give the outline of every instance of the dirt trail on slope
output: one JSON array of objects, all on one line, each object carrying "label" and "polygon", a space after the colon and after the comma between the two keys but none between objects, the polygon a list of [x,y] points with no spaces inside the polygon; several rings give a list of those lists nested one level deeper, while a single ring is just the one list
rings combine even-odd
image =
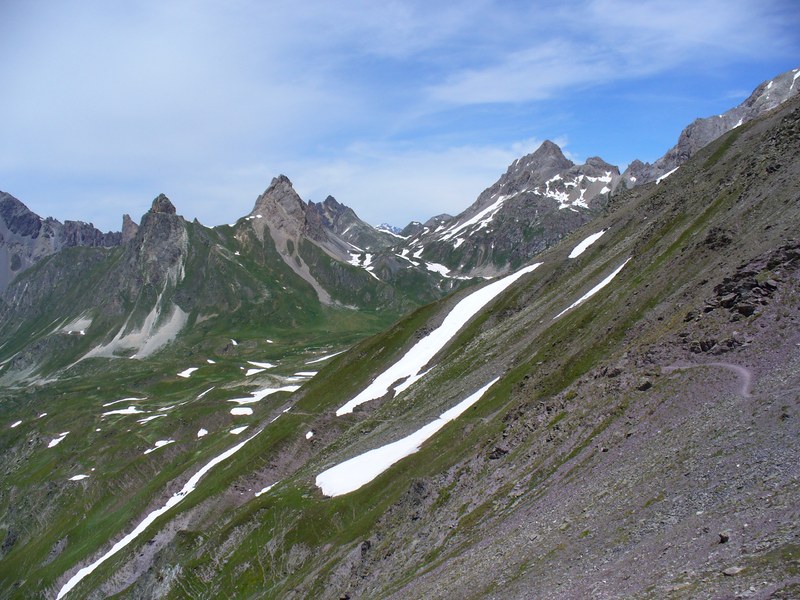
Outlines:
[{"label": "dirt trail on slope", "polygon": [[747,368],[736,364],[724,362],[708,362],[710,363],[688,364],[675,364],[662,367],[662,371],[664,374],[676,371],[702,367],[715,367],[727,369],[733,371],[739,375],[743,381],[739,392],[743,397],[747,398],[751,397],[751,392],[753,377],[753,373]]}]

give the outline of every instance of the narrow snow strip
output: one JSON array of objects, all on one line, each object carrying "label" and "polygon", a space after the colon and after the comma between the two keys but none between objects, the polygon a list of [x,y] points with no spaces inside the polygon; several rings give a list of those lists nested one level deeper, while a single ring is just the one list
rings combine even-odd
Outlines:
[{"label": "narrow snow strip", "polygon": [[568,307],[555,316],[553,320],[557,319],[570,310],[576,307],[580,304],[594,295],[610,283],[631,259],[633,257],[630,257],[625,261],[604,279],[580,298]]},{"label": "narrow snow strip", "polygon": [[201,428],[197,433],[197,438],[201,438],[207,435],[209,433],[208,432],[205,428]]},{"label": "narrow snow strip", "polygon": [[339,352],[338,352],[328,355],[309,361],[304,364],[309,365],[317,363],[322,362],[336,356],[345,352],[347,350],[343,350]]},{"label": "narrow snow strip", "polygon": [[316,478],[315,482],[325,496],[339,496],[356,490],[371,481],[401,459],[418,451],[423,443],[448,423],[462,414],[479,400],[484,394],[499,378],[496,378],[452,408],[442,414],[434,421],[402,439],[349,459],[319,474]]},{"label": "narrow snow strip", "polygon": [[198,370],[197,366],[192,368],[188,368],[181,372],[176,375],[180,376],[178,377],[189,378],[194,371]]},{"label": "narrow snow strip", "polygon": [[248,416],[253,414],[253,409],[248,407],[236,407],[230,410],[230,414],[236,416]]},{"label": "narrow snow strip", "polygon": [[142,398],[130,397],[129,398],[125,398],[111,402],[103,404],[102,407],[106,407],[114,405],[119,403],[126,402],[130,402],[143,400],[146,398]]},{"label": "narrow snow strip", "polygon": [[56,438],[50,441],[48,445],[48,448],[52,448],[59,444],[66,436],[69,432],[69,431],[65,432],[62,432],[59,437]]},{"label": "narrow snow strip", "polygon": [[71,481],[79,481],[81,480],[89,477],[89,475],[85,474],[80,474],[69,478],[68,480]]},{"label": "narrow snow strip", "polygon": [[268,396],[280,392],[293,392],[298,390],[301,386],[293,385],[289,385],[278,388],[269,388],[253,392],[250,397],[229,399],[228,402],[233,402],[241,405],[244,404],[250,404],[255,403]]},{"label": "narrow snow strip", "polygon": [[215,386],[212,386],[212,387],[207,390],[206,390],[199,395],[198,394],[197,400],[201,399],[202,398],[207,394],[214,389],[215,389]]},{"label": "narrow snow strip", "polygon": [[230,433],[234,435],[238,435],[248,428],[248,426],[244,425],[246,426],[241,426],[230,430]]},{"label": "narrow snow strip", "polygon": [[589,236],[578,244],[579,245],[575,246],[568,256],[570,259],[578,257],[604,234],[606,230],[602,230]]},{"label": "narrow snow strip", "polygon": [[130,406],[125,409],[119,409],[106,412],[101,415],[103,417],[113,415],[123,415],[140,414],[144,414],[146,411],[141,410],[134,406]]},{"label": "narrow snow strip", "polygon": [[657,178],[656,181],[656,185],[658,185],[661,181],[665,179],[677,171],[679,167],[675,167],[677,168],[673,169]]},{"label": "narrow snow strip", "polygon": [[209,364],[216,364],[216,361],[215,361],[211,359],[208,359],[205,361]]},{"label": "narrow snow strip", "polygon": [[524,275],[533,271],[543,263],[535,263],[479,289],[463,299],[453,308],[439,327],[418,342],[399,360],[379,375],[375,379],[368,387],[336,411],[336,416],[351,413],[355,407],[372,400],[383,397],[394,383],[402,379],[416,376],[420,371],[458,332],[470,319],[498,295]]},{"label": "narrow snow strip", "polygon": [[296,373],[295,372],[295,376],[306,377],[313,377],[319,372],[317,371],[300,371]]},{"label": "narrow snow strip", "polygon": [[175,440],[170,439],[168,440],[159,440],[155,442],[154,447],[154,448],[149,449],[144,452],[145,455],[150,453],[162,447],[175,442]]},{"label": "narrow snow strip", "polygon": [[267,362],[246,361],[249,363],[247,364],[249,364],[259,368],[264,369],[274,368],[277,365]]},{"label": "narrow snow strip", "polygon": [[245,376],[246,377],[248,377],[265,371],[267,369],[263,368],[251,368],[246,371]]},{"label": "narrow snow strip", "polygon": [[270,485],[263,488],[258,492],[255,493],[255,497],[258,497],[266,493],[271,489],[277,484],[277,482],[275,483]]},{"label": "narrow snow strip", "polygon": [[10,428],[15,428],[21,424],[22,422],[22,420],[19,420],[10,425]]},{"label": "narrow snow strip", "polygon": [[151,416],[138,420],[137,422],[141,424],[144,424],[155,419],[168,416],[165,414],[158,414],[156,415]]},{"label": "narrow snow strip", "polygon": [[78,571],[60,590],[56,600],[60,600],[82,580],[108,559],[130,543],[140,535],[158,518],[180,502],[195,489],[201,478],[216,465],[225,460],[237,452],[246,444],[256,436],[254,435],[227,450],[210,461],[189,479],[180,491],[174,494],[167,501],[164,506],[150,513],[129,533],[120,540],[107,552],[94,562]]}]

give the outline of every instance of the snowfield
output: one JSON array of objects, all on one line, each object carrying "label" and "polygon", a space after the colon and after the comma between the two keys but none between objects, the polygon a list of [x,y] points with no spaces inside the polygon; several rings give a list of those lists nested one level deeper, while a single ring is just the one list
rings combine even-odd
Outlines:
[{"label": "snowfield", "polygon": [[372,450],[343,462],[319,474],[316,478],[315,482],[325,496],[339,496],[356,490],[374,479],[401,459],[418,451],[423,443],[448,423],[462,414],[479,400],[484,394],[499,378],[496,378],[470,396],[439,416],[439,418],[400,440]]},{"label": "snowfield", "polygon": [[534,263],[477,290],[460,301],[450,312],[439,327],[414,345],[402,358],[376,377],[368,387],[336,411],[337,416],[351,413],[355,407],[375,399],[383,397],[394,383],[407,378],[416,378],[425,365],[448,343],[468,321],[497,296],[524,275],[533,271],[543,263]]}]

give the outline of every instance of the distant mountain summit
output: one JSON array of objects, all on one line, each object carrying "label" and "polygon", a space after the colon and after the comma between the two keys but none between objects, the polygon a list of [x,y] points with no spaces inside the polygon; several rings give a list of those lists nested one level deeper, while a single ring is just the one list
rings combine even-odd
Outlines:
[{"label": "distant mountain summit", "polygon": [[597,157],[590,158],[583,165],[577,165],[565,157],[560,147],[547,139],[537,150],[514,161],[498,181],[482,192],[474,203],[456,217],[442,216],[423,225],[409,226],[403,233],[411,237],[406,245],[410,256],[441,264],[462,276],[492,276],[505,272],[559,241],[562,237],[588,220],[605,205],[609,194],[620,180],[619,169]]}]

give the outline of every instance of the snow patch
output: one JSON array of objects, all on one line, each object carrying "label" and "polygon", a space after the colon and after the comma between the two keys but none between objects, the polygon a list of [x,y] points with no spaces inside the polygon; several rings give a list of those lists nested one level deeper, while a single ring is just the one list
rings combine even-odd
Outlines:
[{"label": "snow patch", "polygon": [[130,406],[125,409],[119,409],[106,412],[102,413],[101,417],[109,416],[114,415],[125,415],[140,414],[144,414],[146,411],[141,410],[134,406]]},{"label": "snow patch", "polygon": [[15,428],[22,424],[22,420],[19,420],[10,425],[10,428]]},{"label": "snow patch", "polygon": [[241,426],[230,430],[229,433],[233,434],[234,435],[239,435],[249,427],[246,424],[245,426]]},{"label": "snow patch", "polygon": [[308,440],[310,439],[314,436],[314,432],[313,431],[309,431],[305,434],[305,438]]},{"label": "snow patch", "polygon": [[201,438],[205,436],[210,432],[204,428],[202,428],[198,430],[197,434],[197,438]]},{"label": "snow patch", "polygon": [[189,378],[193,372],[194,372],[199,369],[196,367],[191,367],[193,368],[188,368],[183,371],[178,373],[177,376],[184,378]]},{"label": "snow patch", "polygon": [[90,477],[86,474],[80,474],[69,478],[68,481],[79,481]]},{"label": "snow patch", "polygon": [[599,283],[580,298],[553,318],[554,321],[570,310],[576,307],[594,295],[606,286],[612,281],[631,259],[632,257],[627,258],[620,266]]},{"label": "snow patch", "polygon": [[336,416],[351,413],[355,407],[386,395],[392,385],[402,379],[416,376],[422,369],[458,332],[471,318],[503,291],[524,275],[536,269],[542,263],[535,263],[479,289],[463,299],[451,310],[440,326],[418,342],[399,360],[375,378],[369,386],[337,410]]},{"label": "snow patch", "polygon": [[253,414],[253,409],[248,407],[236,407],[230,410],[230,414],[234,416],[248,416]]},{"label": "snow patch", "polygon": [[170,439],[168,440],[159,440],[155,442],[154,447],[143,452],[145,455],[153,452],[158,449],[167,445],[175,442],[175,440]]},{"label": "snow patch", "polygon": [[69,431],[65,432],[63,432],[58,436],[60,437],[55,438],[49,442],[48,447],[48,448],[52,448],[59,444],[69,433]]},{"label": "snow patch", "polygon": [[259,368],[264,369],[274,368],[277,365],[267,362],[246,361],[249,363],[247,364],[249,364]]},{"label": "snow patch", "polygon": [[660,182],[668,177],[674,173],[680,168],[678,167],[677,167],[662,175],[656,179],[656,185],[660,184]]},{"label": "snow patch", "polygon": [[402,439],[354,457],[320,473],[316,478],[315,482],[325,496],[338,496],[357,490],[374,479],[401,459],[418,451],[423,443],[445,426],[449,422],[455,419],[476,403],[499,378],[496,378],[452,408],[444,412],[435,420]]},{"label": "snow patch", "polygon": [[580,255],[594,243],[604,234],[606,230],[602,230],[589,236],[578,244],[579,245],[575,246],[568,256],[570,259],[578,257]]}]

